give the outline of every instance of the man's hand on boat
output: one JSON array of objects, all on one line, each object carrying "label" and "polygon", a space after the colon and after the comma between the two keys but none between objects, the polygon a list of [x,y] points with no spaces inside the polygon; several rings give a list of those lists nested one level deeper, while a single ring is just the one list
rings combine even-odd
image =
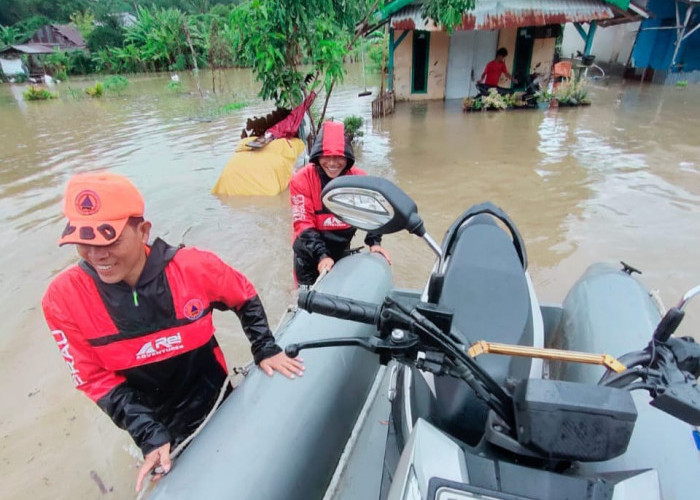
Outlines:
[{"label": "man's hand on boat", "polygon": [[384,257],[391,266],[391,260],[389,252],[385,249],[379,245],[372,245],[370,248],[370,252],[373,253],[378,253]]},{"label": "man's hand on boat", "polygon": [[151,481],[155,482],[161,479],[166,473],[170,471],[172,465],[170,455],[170,443],[166,443],[160,447],[150,452],[145,456],[144,461],[139,471],[135,490],[137,493],[141,490],[144,479],[149,473],[155,469],[155,472],[151,478]]},{"label": "man's hand on boat", "polygon": [[292,358],[288,357],[283,351],[263,360],[259,363],[259,367],[269,376],[272,376],[275,371],[276,371],[293,380],[297,376],[302,376],[305,369],[303,365],[303,359],[299,358],[300,357]]},{"label": "man's hand on boat", "polygon": [[317,266],[317,271],[318,269],[319,274],[330,271],[333,266],[335,262],[331,257],[323,257],[319,262]]}]

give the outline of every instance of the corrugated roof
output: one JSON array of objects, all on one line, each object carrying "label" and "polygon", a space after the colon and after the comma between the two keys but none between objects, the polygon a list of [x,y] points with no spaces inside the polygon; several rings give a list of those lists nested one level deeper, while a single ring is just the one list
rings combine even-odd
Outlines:
[{"label": "corrugated roof", "polygon": [[0,51],[0,53],[9,52],[14,51],[26,54],[50,54],[55,52],[55,49],[53,45],[37,44],[34,43],[30,44],[23,44],[11,45],[4,48]]},{"label": "corrugated roof", "polygon": [[78,32],[77,28],[71,25],[61,25],[53,24],[52,27],[54,28],[62,35],[74,44],[82,47],[86,46],[86,43],[79,31]]},{"label": "corrugated roof", "polygon": [[[586,22],[613,18],[615,14],[610,6],[600,0],[476,0],[475,9],[465,11],[462,24],[456,30],[485,30],[524,26],[538,26],[552,24],[563,24],[569,22]],[[391,16],[391,26],[398,30],[417,30],[436,31],[440,30],[432,20],[422,20],[420,5],[410,5],[400,10]]]}]

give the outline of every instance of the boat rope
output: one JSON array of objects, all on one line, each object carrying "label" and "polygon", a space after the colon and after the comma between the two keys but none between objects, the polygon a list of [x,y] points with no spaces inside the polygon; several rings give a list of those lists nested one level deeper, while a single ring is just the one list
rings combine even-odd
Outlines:
[{"label": "boat rope", "polygon": [[649,292],[649,295],[657,309],[662,317],[666,314],[667,310],[661,298],[659,289],[654,289]]}]

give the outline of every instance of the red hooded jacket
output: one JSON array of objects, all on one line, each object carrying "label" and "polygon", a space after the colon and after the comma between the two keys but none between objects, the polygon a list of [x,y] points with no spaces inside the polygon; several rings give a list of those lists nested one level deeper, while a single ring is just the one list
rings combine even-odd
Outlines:
[{"label": "red hooded jacket", "polygon": [[[317,261],[333,252],[348,248],[356,230],[352,227],[336,218],[323,204],[321,198],[322,189],[331,180],[320,167],[319,160],[321,156],[344,156],[347,161],[346,167],[340,175],[366,175],[365,171],[354,165],[355,159],[350,139],[346,136],[343,123],[329,121],[324,123],[311,151],[310,163],[295,173],[290,182],[290,200],[292,208],[293,226],[294,231],[293,246],[295,252],[309,252]],[[368,233],[365,239],[365,244],[371,246],[381,243],[381,236],[374,233]]]}]

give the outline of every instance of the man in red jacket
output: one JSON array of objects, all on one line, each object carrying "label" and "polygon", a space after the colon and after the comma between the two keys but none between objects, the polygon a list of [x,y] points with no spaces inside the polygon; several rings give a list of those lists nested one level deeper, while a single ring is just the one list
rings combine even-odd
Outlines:
[{"label": "man in red jacket", "polygon": [[[294,237],[293,245],[294,257],[294,272],[298,285],[311,286],[322,272],[330,270],[336,261],[346,255],[356,229],[338,219],[322,204],[321,193],[326,184],[336,177],[343,175],[366,175],[365,171],[353,165],[355,160],[350,138],[346,136],[343,123],[330,121],[325,121],[322,126],[311,150],[310,163],[295,173],[290,182],[290,199],[292,208]],[[381,235],[368,232],[364,241],[372,252],[380,253],[390,262],[389,253],[380,246]]]},{"label": "man in red jacket", "polygon": [[171,468],[170,450],[194,431],[212,409],[227,376],[227,370],[223,354],[214,336],[212,309],[231,310],[238,315],[246,335],[251,342],[254,361],[270,376],[275,370],[291,378],[302,375],[301,360],[288,358],[275,343],[261,302],[253,286],[243,274],[229,266],[212,253],[194,248],[173,247],[158,238],[148,246],[151,223],[143,219],[144,203],[140,193],[127,178],[110,173],[75,175],[69,182],[65,194],[63,211],[68,221],[58,244],[75,244],[82,261],[55,276],[44,295],[42,306],[47,323],[71,374],[75,386],[93,400],[121,428],[126,430],[146,457],[137,477],[136,491],[140,490],[144,477],[159,465],[165,473]]}]

